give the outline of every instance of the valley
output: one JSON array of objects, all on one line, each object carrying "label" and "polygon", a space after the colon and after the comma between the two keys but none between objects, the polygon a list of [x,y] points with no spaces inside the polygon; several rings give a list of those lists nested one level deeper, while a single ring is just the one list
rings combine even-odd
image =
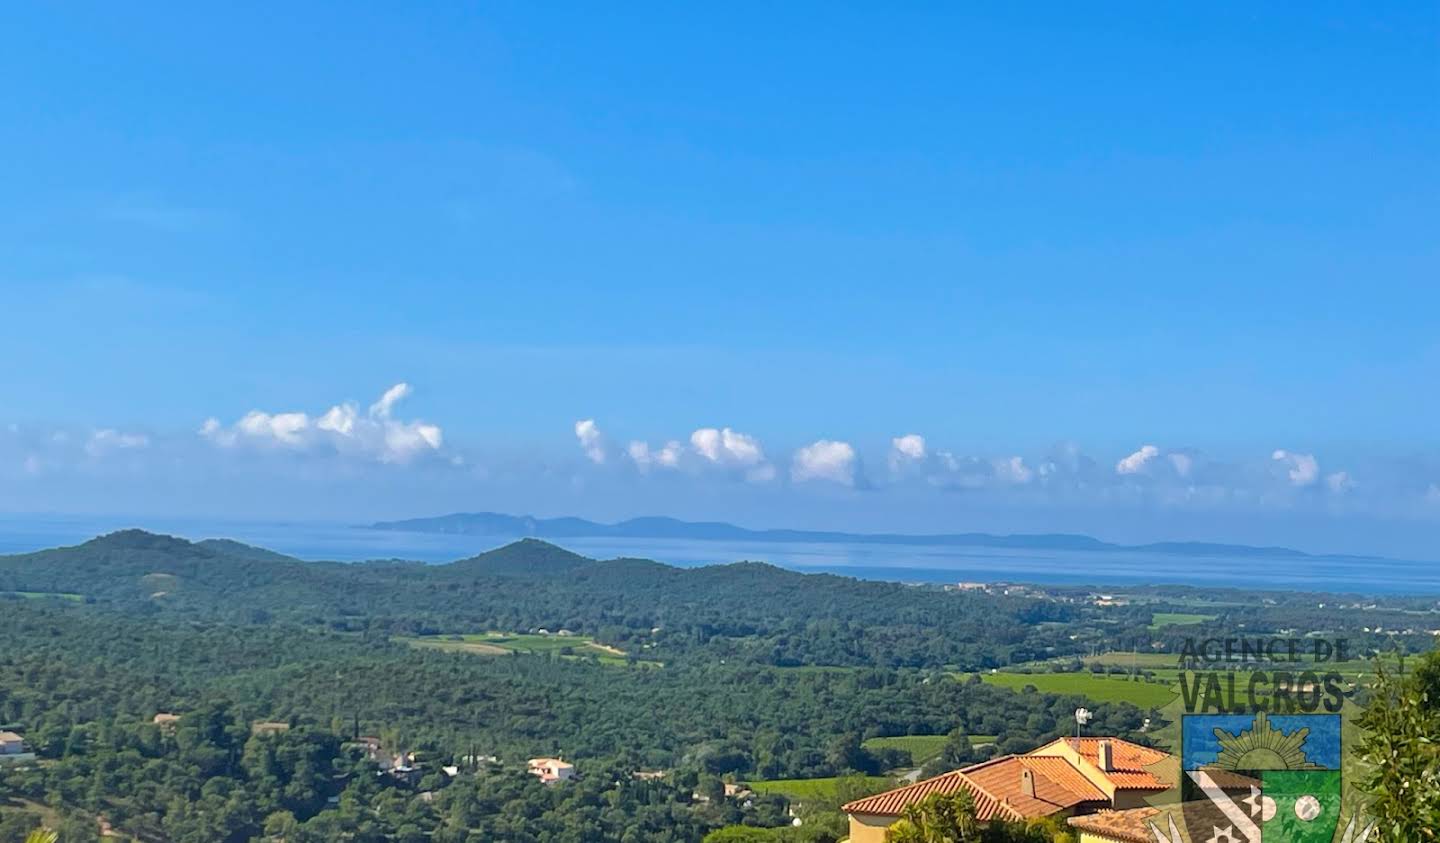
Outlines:
[{"label": "valley", "polygon": [[[1175,588],[1132,589],[1123,595],[1076,587],[910,585],[797,573],[754,562],[682,569],[638,559],[594,560],[530,539],[449,564],[305,562],[232,542],[193,542],[129,530],[71,547],[0,559],[0,667],[13,679],[0,686],[0,723],[17,730],[36,760],[0,768],[11,806],[0,805],[0,823],[40,818],[23,804],[52,804],[70,830],[103,817],[115,835],[140,841],[369,838],[462,841],[485,838],[695,840],[729,827],[771,828],[795,841],[835,841],[847,834],[842,804],[902,781],[1033,748],[1071,731],[1077,707],[1094,712],[1089,729],[1140,743],[1165,741],[1185,643],[1240,623],[1255,634],[1344,636],[1354,649],[1346,673],[1358,679],[1371,652],[1421,652],[1432,646],[1440,608],[1432,598],[1325,598],[1277,592],[1256,596]],[[575,780],[544,786],[525,771],[527,758],[562,757],[578,771]],[[404,774],[375,764],[404,753]],[[597,800],[612,807],[596,814],[582,807]]]}]

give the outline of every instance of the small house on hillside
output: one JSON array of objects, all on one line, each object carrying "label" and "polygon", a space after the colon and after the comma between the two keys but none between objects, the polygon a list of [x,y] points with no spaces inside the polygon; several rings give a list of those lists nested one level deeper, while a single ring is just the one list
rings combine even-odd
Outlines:
[{"label": "small house on hillside", "polygon": [[0,755],[18,755],[24,753],[24,739],[17,733],[10,731],[0,731]]},{"label": "small house on hillside", "polygon": [[412,784],[419,780],[422,773],[421,765],[413,752],[400,752],[392,756],[384,752],[378,762],[379,775],[388,776],[395,781],[408,784]]},{"label": "small house on hillside", "polygon": [[549,785],[574,778],[576,770],[574,765],[557,758],[532,758],[527,763],[527,768],[529,773],[538,777],[542,784]]},{"label": "small house on hillside", "polygon": [[265,736],[278,734],[286,732],[291,728],[289,723],[276,721],[261,721],[252,724],[251,734],[255,736]]},{"label": "small house on hillside", "polygon": [[168,734],[172,734],[177,730],[180,719],[180,715],[172,713],[161,712],[154,715],[152,719],[152,723],[159,728],[162,733]]},{"label": "small house on hillside", "polygon": [[342,745],[347,748],[357,749],[363,753],[367,760],[378,761],[382,753],[382,743],[380,738],[376,736],[360,736]]}]

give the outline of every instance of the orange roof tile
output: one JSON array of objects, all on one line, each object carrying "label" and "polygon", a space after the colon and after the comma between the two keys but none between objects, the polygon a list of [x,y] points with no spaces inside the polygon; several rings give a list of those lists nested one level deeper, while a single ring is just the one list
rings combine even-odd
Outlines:
[{"label": "orange roof tile", "polygon": [[1104,773],[1117,788],[1123,790],[1167,790],[1172,786],[1150,772],[1112,772]]},{"label": "orange roof tile", "polygon": [[1170,756],[1164,751],[1140,745],[1118,738],[1083,737],[1076,739],[1064,739],[1088,761],[1098,765],[1099,747],[1102,742],[1108,742],[1112,745],[1113,765],[1116,770],[1132,772],[1143,772],[1152,765],[1165,760]]},{"label": "orange roof tile", "polygon": [[[1106,795],[1092,784],[1069,762],[1062,758],[1052,757],[1007,756],[967,768],[963,774],[989,794],[1007,804],[1025,818],[1046,816],[1085,802],[1108,802]],[[1022,789],[1022,773],[1025,769],[1031,773],[1035,786],[1035,797],[1028,796]]]},{"label": "orange roof tile", "polygon": [[900,788],[850,802],[841,808],[845,813],[890,816],[900,816],[908,806],[919,803],[935,793],[951,797],[962,790],[969,792],[975,804],[977,818],[988,819],[1002,813],[1007,819],[1022,819],[1017,813],[1001,805],[997,799],[981,790],[968,780],[960,770],[947,773]]},{"label": "orange roof tile", "polygon": [[1195,828],[1210,827],[1220,814],[1213,803],[1203,799],[1189,802],[1122,810],[1103,810],[1097,813],[1069,818],[1066,822],[1073,828],[1121,843],[1153,843],[1155,836],[1149,827],[1152,823],[1165,832],[1172,821],[1180,828]]},{"label": "orange roof tile", "polygon": [[1160,809],[1153,807],[1144,807],[1136,809],[1120,811],[1107,810],[1092,814],[1069,818],[1067,823],[1076,829],[1126,843],[1152,843],[1153,839],[1148,827],[1151,820],[1161,813]]},{"label": "orange roof tile", "polygon": [[1077,738],[1062,738],[1046,746],[1052,746],[1056,743],[1064,743],[1075,749],[1081,757],[1098,768],[1099,764],[1099,745],[1107,740],[1112,746],[1112,770],[1103,772],[1117,788],[1135,790],[1167,790],[1174,782],[1165,782],[1148,768],[1170,757],[1166,752],[1113,737]]},{"label": "orange roof tile", "polygon": [[1021,761],[1029,768],[1086,801],[1107,800],[1106,794],[1098,788],[1078,769],[1063,758],[1049,757],[1021,756]]},{"label": "orange roof tile", "polygon": [[[998,817],[1015,820],[1046,816],[1088,802],[1106,803],[1107,797],[1065,759],[1056,757],[1005,756],[898,789],[852,802],[842,807],[847,813],[898,816],[908,807],[920,802],[934,794],[953,795],[964,789],[974,799],[977,819],[985,821]],[[1023,791],[1022,776],[1027,769],[1031,774],[1035,785],[1035,796],[1030,796]]]}]

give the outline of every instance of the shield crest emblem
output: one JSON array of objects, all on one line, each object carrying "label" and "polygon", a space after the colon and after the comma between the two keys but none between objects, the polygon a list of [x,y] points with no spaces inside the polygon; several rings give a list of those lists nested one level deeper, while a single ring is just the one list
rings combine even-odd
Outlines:
[{"label": "shield crest emblem", "polygon": [[1334,840],[1341,811],[1341,717],[1337,714],[1285,715],[1257,714],[1187,714],[1181,721],[1182,798],[1188,835],[1192,843],[1327,843]]}]

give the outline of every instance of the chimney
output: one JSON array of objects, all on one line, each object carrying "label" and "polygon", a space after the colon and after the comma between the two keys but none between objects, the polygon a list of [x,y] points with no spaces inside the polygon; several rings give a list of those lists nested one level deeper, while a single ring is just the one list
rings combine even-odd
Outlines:
[{"label": "chimney", "polygon": [[1114,772],[1113,746],[1111,742],[1107,740],[1102,740],[1098,746],[1098,765],[1099,769],[1105,772]]},{"label": "chimney", "polygon": [[1030,769],[1022,767],[1021,774],[1021,790],[1024,795],[1031,798],[1036,798],[1036,790],[1033,772]]}]

